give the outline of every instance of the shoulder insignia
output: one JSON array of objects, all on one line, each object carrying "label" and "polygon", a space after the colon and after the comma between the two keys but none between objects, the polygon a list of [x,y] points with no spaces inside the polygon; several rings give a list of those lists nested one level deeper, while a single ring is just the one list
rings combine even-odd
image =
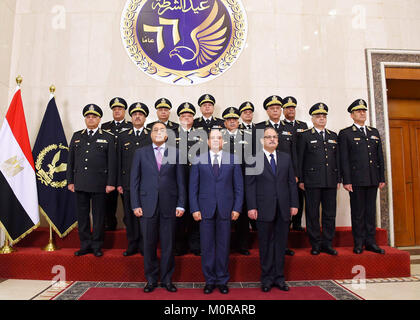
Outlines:
[{"label": "shoulder insignia", "polygon": [[86,132],[86,129],[85,129],[80,133],[83,134]]},{"label": "shoulder insignia", "polygon": [[132,129],[127,133],[130,135],[133,133],[133,129]]},{"label": "shoulder insignia", "polygon": [[310,129],[312,130],[311,133],[314,134],[315,133],[315,129],[314,128]]}]

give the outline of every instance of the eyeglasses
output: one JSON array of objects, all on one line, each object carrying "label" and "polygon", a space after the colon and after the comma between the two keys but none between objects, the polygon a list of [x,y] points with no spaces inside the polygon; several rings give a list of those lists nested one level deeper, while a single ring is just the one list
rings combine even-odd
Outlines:
[{"label": "eyeglasses", "polygon": [[274,140],[278,139],[278,136],[276,135],[272,136],[264,136],[264,139],[271,140],[269,139],[274,139]]}]

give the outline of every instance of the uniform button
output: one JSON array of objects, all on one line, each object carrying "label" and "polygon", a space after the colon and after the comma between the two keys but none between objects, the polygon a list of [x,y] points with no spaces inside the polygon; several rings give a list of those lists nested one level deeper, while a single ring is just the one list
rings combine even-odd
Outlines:
[{"label": "uniform button", "polygon": [[137,145],[139,145],[138,141],[136,144]]},{"label": "uniform button", "polygon": [[326,166],[328,166],[328,163],[326,163]]},{"label": "uniform button", "polygon": [[90,143],[87,143],[87,145],[90,145]]},{"label": "uniform button", "polygon": [[371,159],[370,161],[371,165],[373,162]]},{"label": "uniform button", "polygon": [[89,153],[89,150],[87,150],[86,153]]},{"label": "uniform button", "polygon": [[83,169],[87,170],[89,168],[86,167]]},{"label": "uniform button", "polygon": [[328,156],[325,157],[328,159]]},{"label": "uniform button", "polygon": [[325,148],[325,151],[327,151],[327,148]]},{"label": "uniform button", "polygon": [[89,159],[85,159],[85,162],[89,161],[87,160]]},{"label": "uniform button", "polygon": [[370,148],[370,145],[368,145],[368,148]]}]

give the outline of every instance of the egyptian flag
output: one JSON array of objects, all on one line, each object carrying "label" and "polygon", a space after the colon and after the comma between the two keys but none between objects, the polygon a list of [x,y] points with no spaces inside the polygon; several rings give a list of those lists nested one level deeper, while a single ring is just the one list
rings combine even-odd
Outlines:
[{"label": "egyptian flag", "polygon": [[77,226],[75,195],[67,189],[66,171],[67,169],[68,151],[69,149],[60,117],[54,96],[51,95],[33,150],[33,156],[35,161],[36,179],[38,194],[39,208],[41,213],[46,219],[57,234],[62,238]]},{"label": "egyptian flag", "polygon": [[0,131],[0,223],[12,244],[16,243],[39,226],[39,214],[34,162],[32,155],[22,102],[20,86],[18,87],[11,103]]}]

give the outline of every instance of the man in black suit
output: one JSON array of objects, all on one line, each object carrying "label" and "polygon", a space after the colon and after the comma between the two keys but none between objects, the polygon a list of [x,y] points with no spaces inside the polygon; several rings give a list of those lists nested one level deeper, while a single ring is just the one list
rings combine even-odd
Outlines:
[{"label": "man in black suit", "polygon": [[[117,97],[112,99],[109,103],[109,107],[111,108],[113,115],[113,120],[106,122],[101,125],[101,129],[107,132],[109,132],[115,135],[117,139],[120,134],[132,128],[132,123],[126,120],[125,119],[125,113],[128,106],[126,100],[120,97]],[[115,190],[106,195],[106,201],[105,229],[110,231],[116,230],[117,224],[117,220],[116,215],[118,200],[118,192],[119,191]]]},{"label": "man in black suit", "polygon": [[[278,136],[277,150],[284,152],[290,155],[292,160],[293,168],[296,175],[297,173],[297,166],[296,137],[293,133],[293,131],[290,127],[286,125],[284,121],[280,119],[282,114],[283,99],[280,96],[274,95],[269,97],[264,101],[263,106],[266,111],[269,118],[268,120],[258,123],[256,126],[257,129],[264,129],[268,127],[274,128],[277,132]],[[294,251],[286,247],[286,254],[292,256],[294,255]],[[297,176],[296,181],[297,183]]]},{"label": "man in black suit", "polygon": [[117,190],[123,196],[124,216],[123,220],[126,227],[126,231],[128,243],[128,249],[122,254],[125,256],[131,256],[138,252],[143,253],[143,239],[141,233],[139,218],[134,215],[131,207],[130,198],[130,175],[133,156],[135,151],[139,148],[151,144],[150,132],[143,126],[149,113],[149,108],[144,104],[139,102],[131,105],[129,109],[129,115],[131,115],[133,127],[128,131],[123,132],[118,139],[118,185]]},{"label": "man in black suit", "polygon": [[214,107],[216,102],[215,98],[209,94],[205,94],[200,97],[198,101],[198,105],[199,105],[202,116],[194,120],[193,127],[199,129],[203,129],[209,134],[211,129],[220,129],[224,127],[224,120],[220,119],[213,116],[214,111]]},{"label": "man in black suit", "polygon": [[349,192],[350,196],[352,227],[352,231],[354,239],[354,253],[362,254],[364,245],[366,250],[377,253],[384,254],[384,250],[377,246],[375,238],[376,230],[376,200],[378,189],[382,189],[385,185],[385,176],[384,161],[381,138],[377,129],[369,126],[365,125],[366,117],[367,103],[362,99],[358,99],[349,106],[348,110],[354,122],[353,126],[340,130],[339,137],[341,168],[343,180],[343,187]]},{"label": "man in black suit", "polygon": [[[167,136],[166,127],[164,123],[155,123],[152,128],[151,133],[152,144],[136,150],[133,159],[130,178],[130,192],[131,206],[136,216],[141,217],[140,221],[144,245],[144,270],[147,283],[144,289],[144,293],[149,293],[156,289],[160,273],[161,285],[170,292],[176,292],[177,288],[173,284],[171,279],[175,268],[174,249],[175,228],[176,218],[181,217],[184,213],[186,195],[185,174],[183,167],[179,164],[177,148],[166,145]],[[158,241],[160,241],[161,254],[160,269],[157,254]]]},{"label": "man in black suit", "polygon": [[[308,129],[307,123],[296,119],[296,115],[297,99],[291,96],[288,96],[283,99],[283,106],[284,122],[287,128],[291,128],[290,129],[295,137],[296,144],[297,143],[299,135],[304,131]],[[301,225],[304,203],[304,199],[305,191],[299,188],[298,189],[299,201],[299,205],[298,214],[292,217],[292,229],[295,231],[304,231]]]},{"label": "man in black suit", "polygon": [[[326,129],[328,111],[328,107],[323,103],[318,103],[311,107],[309,113],[312,117],[314,127],[301,133],[298,139],[298,166],[299,188],[306,191],[306,220],[307,230],[312,247],[311,254],[318,255],[323,252],[333,255],[337,255],[337,251],[332,247],[332,243],[335,232],[336,204],[337,190],[341,181],[340,177],[339,156],[338,135],[334,132]],[[320,205],[322,205],[322,232],[320,229]]]},{"label": "man in black suit", "polygon": [[[116,140],[114,135],[99,128],[99,124],[103,113],[100,107],[91,103],[83,109],[83,116],[85,117],[86,129],[74,133],[70,143],[67,170],[67,181],[69,190],[76,193],[77,209],[78,229],[80,241],[80,250],[75,252],[75,256],[81,256],[92,252],[97,257],[103,256],[102,247],[104,239],[104,228],[106,201],[106,195],[115,190],[117,174]],[[90,218],[91,204],[92,202],[92,229],[91,227]]]},{"label": "man in black suit", "polygon": [[[261,270],[261,288],[263,292],[269,292],[273,286],[277,287],[281,290],[288,291],[289,287],[285,282],[284,274],[285,248],[286,250],[289,228],[290,216],[297,214],[298,200],[296,181],[292,162],[290,156],[283,152],[277,151],[278,141],[278,136],[277,131],[273,128],[266,128],[264,131],[264,137],[261,142],[263,149],[258,156],[257,153],[256,167],[261,168],[261,172],[252,174],[245,172],[245,182],[246,198],[249,218],[255,220],[257,224]],[[253,167],[247,164],[247,169],[252,167]]]}]

